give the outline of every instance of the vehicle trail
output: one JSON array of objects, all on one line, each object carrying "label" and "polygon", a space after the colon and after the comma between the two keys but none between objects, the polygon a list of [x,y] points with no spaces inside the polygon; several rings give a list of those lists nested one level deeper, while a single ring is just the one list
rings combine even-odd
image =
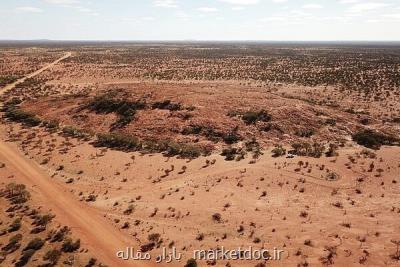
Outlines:
[{"label": "vehicle trail", "polygon": [[38,70],[23,77],[12,83],[7,85],[1,89],[0,90],[0,95],[5,93],[15,88],[16,86],[17,85],[23,82],[27,79],[32,78],[38,75],[48,69],[54,66],[60,62],[70,57],[72,54],[73,53],[69,52],[64,55],[64,56],[49,64]]},{"label": "vehicle trail", "polygon": [[[36,163],[25,158],[14,144],[7,143],[0,137],[0,157],[14,172],[13,174],[17,181],[27,185],[31,190],[35,192],[45,205],[55,215],[58,221],[72,228],[77,237],[79,237],[84,245],[104,264],[111,267],[153,266],[154,264],[150,262],[126,261],[119,259],[116,255],[117,250],[123,250],[134,245],[135,241],[129,238],[109,222],[94,208],[79,201],[65,188],[53,179]],[[71,56],[71,52],[46,66],[24,77],[0,90],[0,95],[12,89],[17,85],[27,79],[35,76],[52,67],[61,61]],[[7,182],[5,177],[0,177],[0,181]]]}]

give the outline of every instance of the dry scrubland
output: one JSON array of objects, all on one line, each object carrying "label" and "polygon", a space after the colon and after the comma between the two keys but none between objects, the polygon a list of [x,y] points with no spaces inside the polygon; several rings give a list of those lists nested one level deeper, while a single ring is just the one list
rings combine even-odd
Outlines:
[{"label": "dry scrubland", "polygon": [[[81,240],[73,237],[72,233],[70,228],[55,221],[55,215],[45,209],[47,208],[43,206],[37,206],[31,204],[31,193],[27,190],[25,185],[12,182],[1,189],[0,194],[1,211],[0,218],[1,222],[0,241],[2,245],[0,260],[2,266],[38,266],[42,267],[51,266],[94,266],[98,261],[87,253],[87,249],[81,247]],[[0,175],[8,175],[2,171]]]},{"label": "dry scrubland", "polygon": [[[32,78],[26,80],[2,95],[2,140],[17,147],[26,158],[40,166],[46,179],[63,189],[66,197],[84,203],[81,208],[95,211],[118,233],[126,237],[128,244],[157,256],[162,247],[175,247],[184,254],[183,262],[170,264],[181,267],[191,258],[193,249],[235,248],[247,246],[284,249],[283,260],[274,262],[197,261],[198,266],[398,266],[400,258],[400,187],[400,48],[393,46],[327,46],[239,44],[154,44],[72,45],[35,47],[1,47],[0,82],[3,86],[52,62],[69,52],[73,55]],[[34,255],[27,258],[28,266],[39,266],[50,248],[61,252],[59,264],[71,258],[78,259],[71,266],[85,266],[91,257],[102,259],[90,238],[76,235],[92,249],[63,252],[62,247],[69,236],[55,243],[50,240],[51,229],[63,229],[63,215],[57,213],[43,233],[25,235],[15,251],[3,249],[18,232],[27,233],[38,227],[31,222],[39,215],[33,214],[33,205],[42,206],[39,214],[45,213],[46,200],[42,197],[23,204],[12,204],[3,189],[1,203],[0,231],[1,258],[7,265],[12,261],[18,262],[28,251]],[[22,183],[19,175],[0,152],[0,180],[3,188],[11,183]],[[44,245],[34,251],[25,249],[29,240],[40,237]],[[21,220],[21,229],[14,234],[8,230],[16,220]],[[33,197],[41,190],[31,185],[26,188]],[[110,247],[110,253],[122,249]]]}]

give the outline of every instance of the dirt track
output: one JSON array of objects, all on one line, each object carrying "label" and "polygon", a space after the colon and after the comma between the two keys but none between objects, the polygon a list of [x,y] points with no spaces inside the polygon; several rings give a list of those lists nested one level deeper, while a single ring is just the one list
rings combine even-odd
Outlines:
[{"label": "dirt track", "polygon": [[27,79],[32,78],[36,76],[46,70],[52,67],[62,61],[70,57],[72,54],[73,53],[69,52],[62,57],[53,62],[38,70],[30,74],[29,74],[22,78],[8,85],[1,89],[0,90],[0,94],[2,94],[10,90],[11,90],[17,85],[23,82]]},{"label": "dirt track", "polygon": [[46,203],[46,207],[50,208],[60,222],[71,227],[76,235],[80,238],[89,249],[94,254],[103,262],[109,266],[141,266],[137,264],[134,265],[127,262],[121,261],[115,256],[116,251],[132,245],[127,238],[110,224],[92,208],[74,199],[70,193],[65,191],[62,187],[45,174],[39,167],[25,159],[16,151],[17,149],[0,140],[0,157],[7,160],[7,166],[12,166],[16,171],[15,175],[19,180],[30,188],[35,188],[35,190]]},{"label": "dirt track", "polygon": [[[133,246],[133,242],[116,229],[92,208],[76,200],[72,194],[66,191],[62,186],[51,179],[40,167],[26,159],[22,156],[17,148],[0,140],[0,158],[15,171],[14,175],[20,182],[25,184],[36,192],[46,205],[56,216],[59,221],[72,228],[74,232],[83,242],[88,249],[103,263],[111,267],[118,266],[150,266],[150,263],[135,263],[119,260],[116,256],[116,252],[127,247]],[[67,53],[66,55],[43,68],[7,86],[0,90],[0,95],[13,88],[27,78],[31,78],[50,68],[59,62],[69,57],[72,53]]]}]

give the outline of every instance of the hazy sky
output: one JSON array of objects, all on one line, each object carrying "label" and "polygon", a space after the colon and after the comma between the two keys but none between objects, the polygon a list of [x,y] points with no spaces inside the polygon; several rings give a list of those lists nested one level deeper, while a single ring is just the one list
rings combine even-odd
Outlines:
[{"label": "hazy sky", "polygon": [[0,39],[48,39],[71,40],[400,40],[400,0],[196,0],[38,0],[0,0]]}]

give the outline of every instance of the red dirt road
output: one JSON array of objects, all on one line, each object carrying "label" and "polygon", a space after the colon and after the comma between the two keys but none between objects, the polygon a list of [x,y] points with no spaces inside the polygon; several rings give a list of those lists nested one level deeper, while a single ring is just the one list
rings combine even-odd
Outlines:
[{"label": "red dirt road", "polygon": [[121,249],[134,245],[134,242],[130,240],[110,224],[91,207],[78,201],[60,185],[54,181],[35,164],[30,162],[20,155],[16,148],[0,140],[0,156],[2,160],[6,159],[6,164],[11,167],[16,171],[15,176],[19,181],[34,189],[42,199],[46,201],[46,208],[51,209],[56,216],[57,220],[72,228],[75,235],[80,238],[93,254],[97,256],[99,260],[110,267],[119,266],[149,266],[152,264],[145,262],[132,262],[120,260],[116,256],[116,252]]},{"label": "red dirt road", "polygon": [[[72,228],[75,235],[80,238],[85,246],[104,264],[113,267],[152,266],[153,264],[149,262],[139,262],[125,261],[117,258],[116,252],[135,245],[134,242],[113,226],[93,208],[78,201],[74,197],[71,193],[67,191],[47,174],[36,164],[26,159],[17,148],[0,140],[0,158],[4,162],[12,169],[14,177],[20,182],[26,185],[39,195],[38,196],[43,201],[39,204],[45,204],[46,208],[50,209],[60,223],[67,225]],[[31,78],[50,68],[71,55],[71,53],[67,53],[66,55],[41,69],[24,77],[17,81],[0,89],[0,95],[11,89],[28,78]],[[1,180],[6,178],[0,177]]]}]

